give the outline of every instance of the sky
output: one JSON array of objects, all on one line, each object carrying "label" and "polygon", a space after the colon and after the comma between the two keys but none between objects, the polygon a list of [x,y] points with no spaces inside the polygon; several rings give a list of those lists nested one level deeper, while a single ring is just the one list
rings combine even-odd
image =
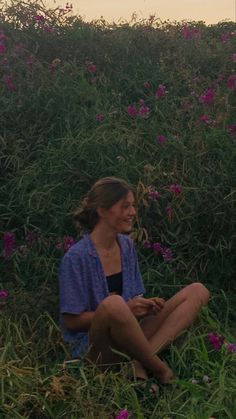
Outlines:
[{"label": "sky", "polygon": [[[201,20],[208,24],[212,24],[227,19],[232,21],[236,21],[236,0],[150,0],[70,0],[68,4],[72,3],[74,12],[82,16],[87,21],[94,19],[98,19],[102,16],[109,22],[115,21],[116,22],[120,19],[130,20],[135,11],[140,18],[146,18],[154,14],[163,21],[169,19],[170,21],[193,20],[197,21]],[[44,0],[45,5],[53,6],[65,6],[67,0]]]}]

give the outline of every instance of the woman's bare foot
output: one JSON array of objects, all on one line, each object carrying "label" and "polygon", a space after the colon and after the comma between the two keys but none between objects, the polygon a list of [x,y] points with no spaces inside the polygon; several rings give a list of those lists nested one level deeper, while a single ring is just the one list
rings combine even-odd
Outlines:
[{"label": "woman's bare foot", "polygon": [[170,384],[173,382],[173,378],[174,378],[173,372],[167,364],[167,363],[162,361],[162,366],[158,368],[158,369],[155,375],[158,380],[161,384]]}]

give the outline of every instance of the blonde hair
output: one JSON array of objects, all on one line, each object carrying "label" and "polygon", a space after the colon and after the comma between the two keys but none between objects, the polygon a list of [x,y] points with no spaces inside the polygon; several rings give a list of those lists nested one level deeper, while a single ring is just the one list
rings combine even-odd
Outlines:
[{"label": "blonde hair", "polygon": [[135,195],[134,188],[124,180],[116,177],[105,177],[95,182],[95,183],[86,195],[82,201],[81,206],[75,210],[74,215],[74,220],[77,227],[82,227],[82,229],[91,232],[99,221],[99,216],[97,212],[97,208],[99,207],[108,209],[121,199],[125,197],[130,191]]}]

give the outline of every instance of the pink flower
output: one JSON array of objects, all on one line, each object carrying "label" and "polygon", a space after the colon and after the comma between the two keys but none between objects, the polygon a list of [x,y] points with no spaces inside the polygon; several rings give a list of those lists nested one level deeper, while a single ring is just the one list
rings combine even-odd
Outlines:
[{"label": "pink flower", "polygon": [[176,195],[177,195],[181,194],[182,190],[181,186],[178,184],[174,184],[170,185],[170,191],[174,193]]},{"label": "pink flower", "polygon": [[211,332],[211,333],[208,334],[208,338],[210,342],[216,351],[220,351],[224,341],[224,337],[221,335],[220,334]]},{"label": "pink flower", "polygon": [[56,246],[57,249],[60,250],[62,249],[65,252],[69,250],[71,246],[73,246],[76,242],[74,238],[72,236],[66,235],[65,237],[64,235],[62,242],[59,242]]},{"label": "pink flower", "polygon": [[230,37],[230,33],[228,32],[224,33],[222,33],[220,37],[221,37],[222,44],[223,43],[227,43],[229,41]]},{"label": "pink flower", "polygon": [[148,188],[148,198],[151,200],[155,200],[159,198],[160,197],[160,193],[159,192],[155,190],[155,188],[151,186],[151,187]]},{"label": "pink flower", "polygon": [[118,415],[117,415],[115,419],[128,419],[129,417],[129,413],[127,409],[122,410]]},{"label": "pink flower", "polygon": [[89,73],[94,74],[96,73],[97,69],[96,65],[92,62],[88,61],[86,61],[86,68]]},{"label": "pink flower", "polygon": [[186,39],[188,39],[192,37],[192,32],[190,28],[189,27],[185,25],[183,29],[183,37]]},{"label": "pink flower", "polygon": [[9,294],[8,295],[8,291],[2,290],[0,290],[0,298],[7,298]]},{"label": "pink flower", "polygon": [[157,142],[160,144],[164,144],[167,140],[167,138],[163,135],[159,135],[157,138]]},{"label": "pink flower", "polygon": [[236,135],[236,124],[232,124],[228,125],[228,130],[229,134],[233,135],[232,136]]},{"label": "pink flower", "polygon": [[40,23],[44,23],[45,21],[45,17],[42,15],[35,15],[34,18],[36,22]]},{"label": "pink flower", "polygon": [[236,89],[236,75],[234,74],[233,74],[229,76],[227,82],[227,87],[231,90],[232,90]]},{"label": "pink flower", "polygon": [[173,254],[171,249],[167,247],[163,247],[161,251],[161,253],[163,257],[164,261],[168,262],[172,260],[173,258]]},{"label": "pink flower", "polygon": [[145,82],[143,85],[144,88],[147,89],[151,88],[151,86],[150,82]]},{"label": "pink flower", "polygon": [[144,105],[145,104],[144,99],[140,99],[139,102],[140,105]]},{"label": "pink flower", "polygon": [[148,106],[144,105],[142,105],[139,110],[139,115],[143,118],[147,118],[149,116],[150,112],[150,108]]},{"label": "pink flower", "polygon": [[162,249],[162,247],[161,243],[157,242],[155,243],[154,243],[152,247],[154,252],[158,254],[161,253]]},{"label": "pink flower", "polygon": [[232,56],[233,63],[234,61],[236,64],[236,54],[235,52]]},{"label": "pink flower", "polygon": [[236,353],[236,344],[230,343],[229,342],[226,346],[228,353]]},{"label": "pink flower", "polygon": [[146,249],[152,249],[153,246],[152,245],[149,241],[144,241],[143,243],[143,247]]},{"label": "pink flower", "polygon": [[210,105],[213,101],[216,93],[214,89],[209,89],[203,93],[199,98],[199,102],[207,105]]},{"label": "pink flower", "polygon": [[96,117],[96,121],[101,122],[105,119],[105,116],[102,114],[97,114]]},{"label": "pink flower", "polygon": [[166,88],[165,86],[161,84],[161,86],[160,84],[155,94],[156,97],[159,98],[160,98],[165,96],[167,92],[166,93]]},{"label": "pink flower", "polygon": [[7,49],[5,45],[1,43],[0,44],[0,54],[5,54],[7,51]]},{"label": "pink flower", "polygon": [[199,29],[195,28],[193,28],[192,33],[193,37],[198,39],[201,38],[201,31]]},{"label": "pink flower", "polygon": [[16,238],[14,233],[10,232],[5,232],[3,237],[4,249],[4,257],[5,259],[9,259],[11,258],[15,248],[16,242]]},{"label": "pink flower", "polygon": [[201,115],[199,118],[199,120],[207,125],[209,125],[211,122],[211,118],[207,115]]},{"label": "pink flower", "polygon": [[134,117],[136,116],[138,112],[135,106],[136,105],[129,105],[127,109],[128,114],[130,117]]},{"label": "pink flower", "polygon": [[12,92],[16,91],[16,87],[14,83],[13,78],[11,75],[5,75],[3,78],[3,80],[6,85],[11,92]]}]

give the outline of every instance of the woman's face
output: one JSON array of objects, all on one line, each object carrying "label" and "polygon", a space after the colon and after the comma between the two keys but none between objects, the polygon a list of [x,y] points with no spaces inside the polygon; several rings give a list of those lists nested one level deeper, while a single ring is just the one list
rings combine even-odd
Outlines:
[{"label": "woman's face", "polygon": [[127,233],[131,232],[135,215],[136,215],[135,202],[134,195],[130,190],[125,197],[118,201],[118,202],[108,209],[102,209],[100,218],[102,222],[106,224],[112,230],[117,233]]}]

